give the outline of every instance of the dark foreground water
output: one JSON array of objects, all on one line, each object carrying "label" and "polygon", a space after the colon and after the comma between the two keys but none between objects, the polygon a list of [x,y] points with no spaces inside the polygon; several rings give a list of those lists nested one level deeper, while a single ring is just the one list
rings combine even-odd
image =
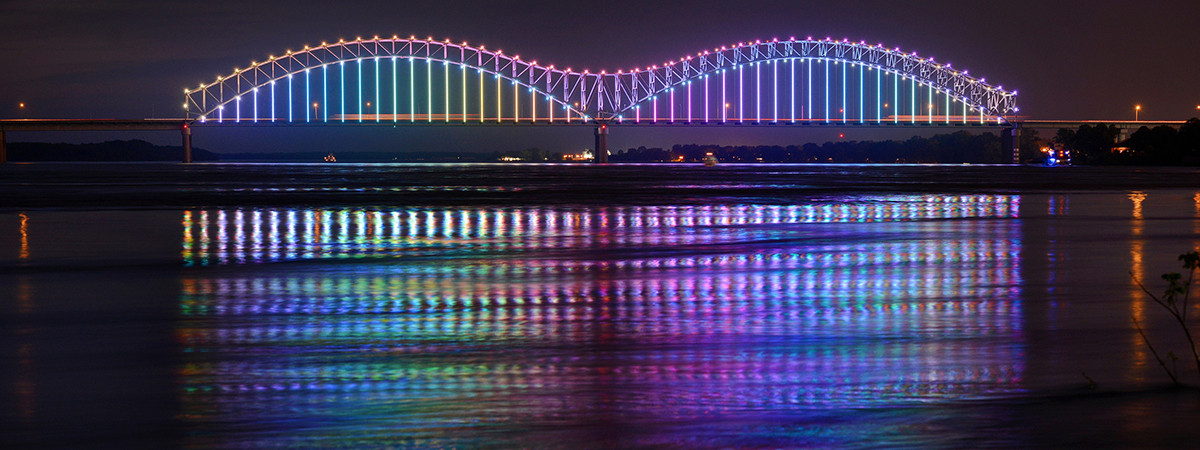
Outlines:
[{"label": "dark foreground water", "polygon": [[1162,354],[1173,350],[1185,382],[1200,383],[1182,334],[1132,281],[1131,274],[1161,291],[1160,273],[1178,270],[1175,255],[1200,247],[1200,171],[1193,169],[1057,168],[950,166],[701,166],[12,164],[0,167],[0,437],[3,446],[210,447],[916,447],[1196,446],[1200,396],[1195,389],[1173,389],[1131,323],[1138,320]]}]

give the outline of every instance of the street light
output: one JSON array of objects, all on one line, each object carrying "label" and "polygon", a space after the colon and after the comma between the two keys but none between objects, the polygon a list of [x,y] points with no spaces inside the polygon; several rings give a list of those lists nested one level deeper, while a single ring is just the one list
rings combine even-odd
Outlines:
[{"label": "street light", "polygon": [[319,108],[319,104],[314,102],[312,106],[314,110],[314,120],[319,120],[319,113],[318,115]]},{"label": "street light", "polygon": [[1138,121],[1138,115],[1140,111],[1141,107],[1140,105],[1136,105],[1135,108],[1135,122]]}]

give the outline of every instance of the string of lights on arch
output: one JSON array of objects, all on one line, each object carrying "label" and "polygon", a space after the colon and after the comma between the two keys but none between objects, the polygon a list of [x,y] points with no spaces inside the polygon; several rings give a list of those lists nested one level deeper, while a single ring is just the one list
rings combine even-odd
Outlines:
[{"label": "string of lights on arch", "polygon": [[268,124],[573,124],[605,122],[628,124],[773,124],[778,125],[837,124],[882,125],[1002,123],[1016,111],[1015,93],[930,58],[863,41],[795,39],[743,42],[715,48],[647,67],[595,72],[547,65],[496,50],[443,40],[391,37],[324,43],[270,58],[185,91],[184,108],[202,122]]}]

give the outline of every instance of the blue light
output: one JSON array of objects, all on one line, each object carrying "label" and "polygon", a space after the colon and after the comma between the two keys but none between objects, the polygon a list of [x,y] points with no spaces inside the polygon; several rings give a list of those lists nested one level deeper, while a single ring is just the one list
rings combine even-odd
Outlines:
[{"label": "blue light", "polygon": [[409,77],[410,81],[409,85],[410,89],[409,95],[410,101],[410,110],[409,108],[410,123],[415,122],[415,76],[414,59],[411,55],[408,59],[409,61]]},{"label": "blue light", "polygon": [[761,66],[757,62],[753,65],[755,66],[756,86],[756,96],[755,100],[756,110],[756,122],[761,122]]},{"label": "blue light", "polygon": [[327,64],[322,64],[323,80],[323,98],[322,102],[320,106],[323,114],[323,122],[327,122],[328,118],[329,105],[328,100],[328,83]]},{"label": "blue light", "polygon": [[792,58],[788,61],[790,62],[791,82],[790,86],[791,100],[791,110],[790,115],[792,123],[796,123],[795,104],[796,100],[795,83],[795,58]]},{"label": "blue light", "polygon": [[779,95],[778,90],[778,65],[774,65],[773,63],[769,63],[772,67],[772,73],[773,71],[772,79],[773,105],[773,123],[778,123],[778,99]]},{"label": "blue light", "polygon": [[426,112],[427,118],[427,122],[431,123],[433,114],[432,105],[432,60],[426,58],[427,66],[427,108]]},{"label": "blue light", "polygon": [[357,64],[357,71],[358,115],[358,122],[362,123],[363,109],[363,94],[362,71],[362,64],[363,60],[360,58],[356,60]]},{"label": "blue light", "polygon": [[341,117],[340,119],[344,124],[345,120],[345,79],[344,60],[340,64],[341,82],[340,93],[341,103],[340,107]]},{"label": "blue light", "polygon": [[445,122],[449,122],[449,115],[450,111],[449,106],[450,99],[449,84],[449,77],[450,79],[448,62],[443,60],[444,74],[444,118]]},{"label": "blue light", "polygon": [[401,99],[396,94],[396,70],[396,56],[392,54],[391,59],[391,118],[392,124],[395,124],[397,115],[400,115],[400,104],[396,101]]},{"label": "blue light", "polygon": [[380,102],[380,62],[378,56],[374,58],[375,62],[375,109],[376,107],[375,121],[379,123],[379,114],[383,111],[382,106]]}]

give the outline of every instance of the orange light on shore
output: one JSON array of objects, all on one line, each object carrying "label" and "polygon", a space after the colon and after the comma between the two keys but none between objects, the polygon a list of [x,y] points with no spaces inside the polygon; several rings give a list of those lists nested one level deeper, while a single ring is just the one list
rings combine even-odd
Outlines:
[{"label": "orange light on shore", "polygon": [[[19,104],[19,108],[25,108],[25,103],[21,102]],[[1198,109],[1200,109],[1200,106],[1198,106]]]}]

